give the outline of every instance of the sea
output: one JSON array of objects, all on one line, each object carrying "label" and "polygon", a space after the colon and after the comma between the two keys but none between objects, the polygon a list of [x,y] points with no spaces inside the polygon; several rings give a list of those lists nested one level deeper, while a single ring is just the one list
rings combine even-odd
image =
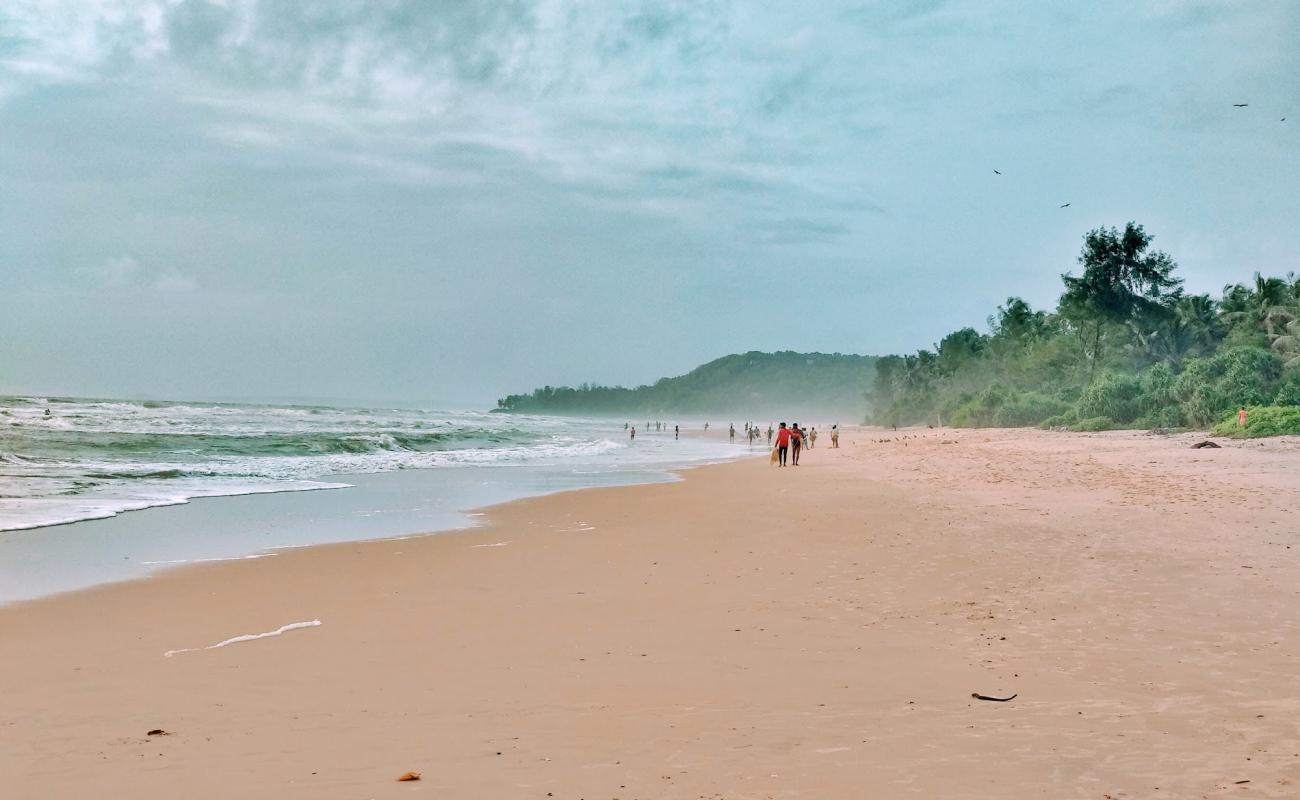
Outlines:
[{"label": "sea", "polygon": [[[645,420],[613,420],[422,409],[113,400],[51,397],[0,397],[0,604],[146,575],[169,566],[219,560],[271,557],[284,548],[415,534],[473,526],[475,507],[570,489],[672,480],[675,468],[745,456],[750,448],[693,435],[704,427],[702,420],[672,420],[659,432]],[[687,434],[675,439],[672,425],[680,425]],[[637,426],[635,442],[623,426]]]}]

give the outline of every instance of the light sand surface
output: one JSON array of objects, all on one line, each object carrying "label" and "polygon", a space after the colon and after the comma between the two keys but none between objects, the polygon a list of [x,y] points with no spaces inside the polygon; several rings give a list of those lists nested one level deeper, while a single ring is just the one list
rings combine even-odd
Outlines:
[{"label": "light sand surface", "polygon": [[[172,570],[157,577],[0,609],[0,797],[6,798],[663,798],[1157,798],[1300,797],[1300,442],[1287,439],[1193,451],[1190,436],[916,430],[846,432],[837,451],[826,436],[797,469],[771,469],[764,457],[692,470],[678,483],[572,492],[497,507],[477,531],[285,552],[279,557]],[[322,624],[214,649],[162,655],[316,619]],[[1019,694],[1008,704],[972,700],[971,692]],[[419,783],[395,782],[408,769],[424,773]]]}]

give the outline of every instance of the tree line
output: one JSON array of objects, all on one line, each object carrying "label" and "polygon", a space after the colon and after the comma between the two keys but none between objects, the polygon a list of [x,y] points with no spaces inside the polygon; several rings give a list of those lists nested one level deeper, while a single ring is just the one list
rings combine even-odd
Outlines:
[{"label": "tree line", "polygon": [[654,383],[631,388],[583,383],[578,387],[544,386],[526,394],[513,394],[498,400],[498,411],[551,414],[640,415],[779,412],[839,416],[847,420],[861,419],[866,410],[864,395],[870,386],[874,357],[844,354],[754,351],[725,356],[702,365],[681,376],[661,378]]},{"label": "tree line", "polygon": [[1255,275],[1251,282],[1225,285],[1220,297],[1186,292],[1171,255],[1151,248],[1153,236],[1131,221],[1123,229],[1100,227],[1086,234],[1078,262],[1082,274],[1063,274],[1063,290],[1054,310],[1034,309],[1020,297],[1010,297],[989,319],[986,334],[969,327],[948,334],[932,349],[881,358],[876,364],[869,420],[881,424],[944,424],[962,427],[1040,427],[1094,430],[1117,428],[1203,428],[1219,425],[1220,432],[1234,432],[1237,407],[1250,406],[1251,433],[1300,432],[1300,290],[1300,278]]}]

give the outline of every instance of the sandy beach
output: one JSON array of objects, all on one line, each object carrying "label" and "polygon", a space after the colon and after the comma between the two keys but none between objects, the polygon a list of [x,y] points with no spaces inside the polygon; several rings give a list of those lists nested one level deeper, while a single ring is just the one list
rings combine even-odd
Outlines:
[{"label": "sandy beach", "polygon": [[[176,569],[153,577],[0,608],[0,796],[8,800],[97,797],[282,798],[480,797],[485,798],[1102,798],[1297,797],[1300,789],[1300,440],[1279,439],[1191,450],[1198,436],[924,430],[846,432],[841,450],[817,447],[797,469],[773,469],[763,457],[684,471],[682,482],[570,492],[490,508],[477,530],[285,551],[275,557]],[[235,637],[320,620],[273,636],[204,649]],[[1016,698],[1004,703],[974,700],[972,692]],[[409,769],[423,773],[418,783],[394,780]]]}]

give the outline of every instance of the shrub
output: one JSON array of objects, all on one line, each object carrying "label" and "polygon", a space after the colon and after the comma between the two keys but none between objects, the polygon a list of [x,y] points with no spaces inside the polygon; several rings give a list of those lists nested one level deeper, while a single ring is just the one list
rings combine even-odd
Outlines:
[{"label": "shrub", "polygon": [[1143,414],[1143,389],[1141,380],[1135,376],[1106,374],[1096,380],[1086,388],[1077,405],[1078,415],[1084,419],[1106,417],[1117,423],[1131,423]]},{"label": "shrub", "polygon": [[1013,396],[993,412],[993,422],[998,427],[1026,427],[1039,425],[1045,420],[1064,413],[1069,407],[1064,401],[1033,392]]},{"label": "shrub", "polygon": [[1209,425],[1235,410],[1241,405],[1264,405],[1272,401],[1276,393],[1276,383],[1281,371],[1281,360],[1268,350],[1252,347],[1237,347],[1208,358],[1192,359],[1174,383],[1174,393],[1183,409],[1186,420],[1192,425]]},{"label": "shrub", "polygon": [[1041,427],[1047,429],[1069,428],[1078,422],[1078,417],[1074,410],[1070,408],[1063,413],[1049,418],[1042,422]]},{"label": "shrub", "polygon": [[1300,371],[1292,371],[1282,381],[1273,400],[1273,405],[1281,406],[1292,405],[1300,405]]},{"label": "shrub", "polygon": [[1166,429],[1183,427],[1185,423],[1181,406],[1175,404],[1154,409],[1140,420],[1141,427]]},{"label": "shrub", "polygon": [[1081,420],[1070,427],[1070,431],[1083,432],[1091,432],[1109,430],[1116,428],[1114,421],[1107,417],[1099,416]]},{"label": "shrub", "polygon": [[952,414],[950,424],[955,427],[988,427],[997,425],[995,414],[1011,397],[1010,391],[998,384],[994,384],[959,406]]},{"label": "shrub", "polygon": [[1300,435],[1300,406],[1254,406],[1247,409],[1247,425],[1244,430],[1239,428],[1236,413],[1231,414],[1214,427],[1213,432],[1219,435],[1250,438],[1281,435]]},{"label": "shrub", "polygon": [[1174,392],[1175,375],[1168,364],[1161,362],[1150,367],[1141,376],[1143,403],[1148,413],[1176,404],[1176,398]]}]

